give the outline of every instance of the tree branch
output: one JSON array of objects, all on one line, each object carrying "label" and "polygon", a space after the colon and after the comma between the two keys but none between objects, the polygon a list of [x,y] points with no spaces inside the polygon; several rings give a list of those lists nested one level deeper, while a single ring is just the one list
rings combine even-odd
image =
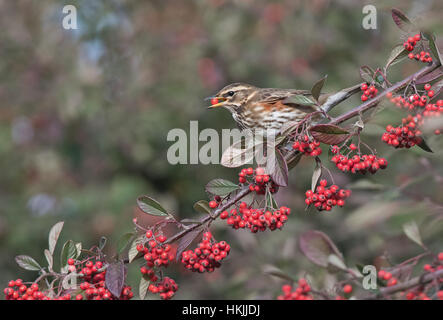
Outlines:
[{"label": "tree branch", "polygon": [[383,297],[402,291],[421,285],[423,285],[431,282],[442,277],[443,277],[443,269],[430,273],[424,274],[426,275],[416,277],[408,281],[401,283],[397,285],[380,289],[380,292],[375,295],[365,298],[371,300]]}]

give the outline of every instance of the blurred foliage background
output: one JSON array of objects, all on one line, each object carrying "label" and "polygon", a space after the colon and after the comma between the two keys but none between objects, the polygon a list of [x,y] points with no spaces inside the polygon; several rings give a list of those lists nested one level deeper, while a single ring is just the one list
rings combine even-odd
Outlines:
[{"label": "blurred foliage background", "polygon": [[[16,254],[29,254],[44,264],[43,249],[47,248],[47,235],[51,226],[62,219],[66,223],[60,240],[82,241],[84,248],[97,244],[101,235],[109,238],[107,250],[112,253],[119,235],[132,230],[132,218],[136,216],[146,225],[153,221],[135,209],[136,198],[143,193],[152,196],[182,219],[195,217],[192,206],[195,201],[208,198],[203,187],[210,179],[222,177],[236,182],[237,170],[214,165],[170,165],[166,159],[168,130],[175,128],[188,129],[190,120],[199,120],[199,128],[233,128],[235,124],[227,110],[208,111],[204,99],[231,82],[243,81],[265,87],[310,88],[315,81],[328,74],[324,91],[332,91],[358,83],[360,65],[383,66],[392,48],[402,42],[401,33],[390,18],[390,8],[397,7],[436,32],[438,46],[442,48],[442,3],[438,1],[380,1],[375,3],[377,10],[377,30],[364,30],[361,25],[365,1],[339,0],[285,1],[221,0],[174,1],[80,1],[6,1],[0,1],[0,212],[0,282],[4,287],[9,279],[34,280],[35,274],[20,270],[13,260]],[[191,274],[174,265],[167,271],[179,284],[178,299],[245,299],[276,298],[283,281],[263,274],[263,265],[271,264],[296,277],[309,274],[314,286],[330,288],[336,276],[312,265],[297,249],[297,236],[305,230],[316,229],[327,233],[343,253],[349,266],[372,263],[383,254],[395,264],[421,252],[421,248],[406,238],[402,231],[402,224],[414,220],[418,224],[425,242],[433,250],[443,249],[443,204],[442,139],[433,135],[427,141],[435,153],[427,153],[415,147],[411,150],[395,150],[379,141],[384,125],[399,122],[404,113],[385,103],[386,108],[372,119],[362,138],[389,161],[389,168],[372,176],[353,176],[332,170],[338,183],[355,191],[345,208],[322,214],[304,208],[304,191],[309,187],[314,163],[306,158],[291,172],[290,187],[279,191],[278,204],[290,206],[294,212],[282,231],[253,235],[245,231],[234,231],[217,221],[213,230],[218,240],[226,240],[234,247],[223,267],[210,275]],[[76,5],[78,17],[78,30],[62,29],[62,7],[67,4]],[[389,79],[393,82],[419,69],[422,65],[406,60],[390,69]],[[138,288],[139,274],[136,264],[129,269],[129,283]],[[357,96],[333,110],[336,115],[359,103]],[[322,156],[327,164],[327,151]]]}]

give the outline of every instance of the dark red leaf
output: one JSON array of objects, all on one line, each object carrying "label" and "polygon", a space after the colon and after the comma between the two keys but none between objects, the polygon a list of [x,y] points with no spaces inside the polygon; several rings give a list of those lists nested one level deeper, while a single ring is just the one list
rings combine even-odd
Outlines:
[{"label": "dark red leaf", "polygon": [[127,269],[122,261],[118,261],[109,265],[106,270],[105,283],[107,289],[116,297],[120,297],[125,281]]},{"label": "dark red leaf", "polygon": [[[183,237],[178,244],[177,248],[176,257],[176,261],[180,261],[181,255],[186,249],[193,241],[202,231],[204,229],[198,228],[188,233],[184,236]],[[192,227],[193,225],[189,226],[187,227]]]}]

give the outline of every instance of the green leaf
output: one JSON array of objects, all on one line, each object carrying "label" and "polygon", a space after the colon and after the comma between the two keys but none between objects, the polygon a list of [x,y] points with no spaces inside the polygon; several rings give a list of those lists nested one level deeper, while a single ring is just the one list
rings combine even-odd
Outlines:
[{"label": "green leaf", "polygon": [[430,148],[423,137],[420,137],[420,140],[418,144],[416,145],[419,147],[423,150],[428,152],[433,153],[432,149]]},{"label": "green leaf", "polygon": [[132,241],[130,248],[128,252],[128,259],[130,264],[137,256],[141,256],[141,253],[138,252],[136,248],[138,244],[143,244],[145,237],[144,235],[140,235]]},{"label": "green leaf", "polygon": [[26,255],[18,255],[20,256],[16,256],[15,259],[16,263],[22,268],[26,270],[33,271],[38,271],[42,269],[40,265],[31,257]]},{"label": "green leaf", "polygon": [[395,8],[394,7],[391,11],[392,17],[396,25],[402,30],[408,33],[412,31],[416,28],[414,26],[408,17],[401,11]]},{"label": "green leaf", "polygon": [[156,216],[167,216],[168,214],[166,210],[155,200],[147,196],[142,196],[137,199],[137,201],[138,207],[145,213]]},{"label": "green leaf", "polygon": [[408,238],[422,247],[424,247],[420,234],[417,224],[416,225],[415,221],[412,221],[403,225],[403,230],[406,235]]},{"label": "green leaf", "polygon": [[311,94],[317,102],[321,93],[321,91],[327,78],[327,75],[321,79],[316,82],[313,86],[311,90]]},{"label": "green leaf", "polygon": [[67,240],[69,241],[66,241],[62,249],[61,256],[61,268],[62,272],[66,271],[66,268],[68,264],[68,259],[75,259],[77,254],[77,249],[75,243],[71,240]]},{"label": "green leaf", "polygon": [[265,265],[262,270],[263,270],[263,273],[280,278],[294,283],[295,279],[285,273],[280,269],[274,266],[270,265]]},{"label": "green leaf", "polygon": [[53,265],[53,257],[49,250],[47,249],[45,249],[44,252],[46,259],[48,263],[48,268],[51,272],[52,271]]},{"label": "green leaf", "polygon": [[266,201],[267,209],[277,209],[279,208],[277,203],[268,188],[266,191]]},{"label": "green leaf", "polygon": [[423,36],[428,40],[429,46],[430,49],[436,61],[434,62],[442,64],[442,59],[439,51],[438,48],[435,43],[435,36],[433,33],[424,31],[426,32],[422,32],[422,36]]},{"label": "green leaf", "polygon": [[316,166],[313,172],[313,173],[311,181],[311,190],[314,191],[318,181],[322,173],[321,161],[320,163],[320,161],[316,159]]},{"label": "green leaf", "polygon": [[313,137],[320,142],[331,145],[339,144],[344,141],[349,137],[349,132],[345,129],[335,125],[327,124],[320,124],[313,126],[309,129]]},{"label": "green leaf", "polygon": [[51,229],[49,233],[48,241],[49,243],[49,252],[53,255],[55,247],[57,243],[58,239],[63,227],[64,223],[63,221],[56,223]]},{"label": "green leaf", "polygon": [[295,167],[298,163],[302,157],[303,154],[301,152],[297,152],[294,156],[287,160],[288,171]]},{"label": "green leaf", "polygon": [[120,254],[127,246],[134,235],[134,233],[133,232],[130,232],[123,234],[120,238],[117,243],[117,253]]},{"label": "green leaf", "polygon": [[148,276],[146,275],[142,275],[139,285],[139,294],[140,300],[144,300],[146,296],[150,284],[150,280]]},{"label": "green leaf", "polygon": [[364,82],[365,81],[367,83],[371,83],[373,80],[373,76],[375,72],[373,69],[368,66],[364,66],[360,67],[360,75]]},{"label": "green leaf", "polygon": [[301,234],[299,238],[299,247],[302,253],[313,263],[323,267],[327,267],[330,262],[329,257],[331,254],[335,254],[338,258],[342,260],[343,256],[332,241],[327,235],[320,231],[313,230],[309,230]]},{"label": "green leaf", "polygon": [[213,180],[212,180],[206,185],[205,190],[209,193],[213,194],[214,195],[224,196],[234,191],[239,189],[239,186],[227,180],[221,179],[215,179]]},{"label": "green leaf", "polygon": [[212,209],[209,207],[209,203],[207,201],[203,200],[200,200],[196,202],[193,207],[197,212],[205,214],[212,214]]},{"label": "green leaf", "polygon": [[82,247],[82,243],[80,242],[75,244],[76,248],[77,251],[75,259],[77,259],[81,254]]},{"label": "green leaf", "polygon": [[385,68],[387,69],[391,66],[397,63],[407,56],[408,55],[408,51],[404,48],[404,46],[400,44],[393,48],[387,61]]}]

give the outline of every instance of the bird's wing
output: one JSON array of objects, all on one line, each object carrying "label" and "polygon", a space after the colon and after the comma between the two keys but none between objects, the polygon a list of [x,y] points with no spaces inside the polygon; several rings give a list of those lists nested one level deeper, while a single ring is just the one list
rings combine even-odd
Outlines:
[{"label": "bird's wing", "polygon": [[311,95],[310,91],[304,90],[288,90],[268,89],[263,89],[260,98],[261,101],[269,103],[275,102],[286,99],[292,96],[298,95],[302,95],[307,96]]},{"label": "bird's wing", "polygon": [[260,98],[260,102],[266,104],[274,105],[287,106],[298,109],[298,110],[302,110],[307,113],[310,113],[319,110],[319,106],[315,105],[304,105],[297,103],[294,99],[297,95],[301,95],[309,97],[313,100],[312,96],[310,91],[306,90],[291,90],[265,89],[262,93]]}]

